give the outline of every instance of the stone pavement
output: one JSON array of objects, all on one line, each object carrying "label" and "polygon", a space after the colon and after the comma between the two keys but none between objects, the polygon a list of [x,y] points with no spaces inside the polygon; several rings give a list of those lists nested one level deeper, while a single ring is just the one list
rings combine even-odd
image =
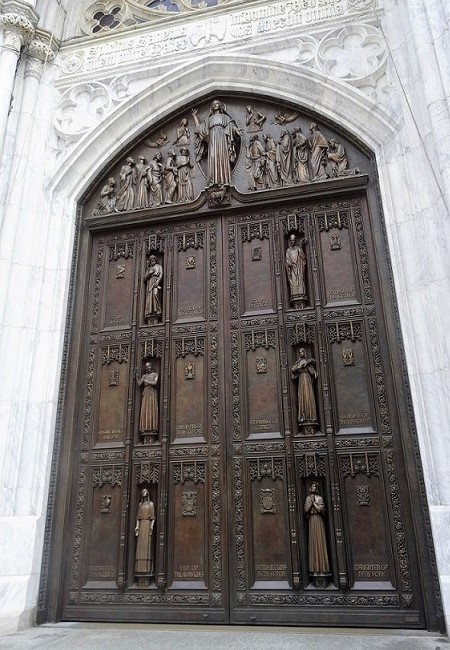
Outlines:
[{"label": "stone pavement", "polygon": [[407,631],[342,629],[330,628],[233,627],[217,626],[211,627],[176,625],[171,626],[135,624],[104,624],[61,623],[53,625],[48,624],[13,634],[0,637],[0,649],[15,650],[37,649],[116,650],[219,650],[223,648],[232,650],[310,650],[450,650],[450,643],[448,637],[423,632]]}]

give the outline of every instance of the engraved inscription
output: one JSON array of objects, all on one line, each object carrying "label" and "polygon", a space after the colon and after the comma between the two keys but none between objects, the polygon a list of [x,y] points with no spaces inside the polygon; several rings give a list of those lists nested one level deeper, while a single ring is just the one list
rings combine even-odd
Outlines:
[{"label": "engraved inscription", "polygon": [[256,570],[256,577],[260,579],[267,578],[285,578],[287,574],[287,564],[257,564],[255,568]]},{"label": "engraved inscription", "polygon": [[362,578],[388,578],[388,564],[355,564],[354,567],[357,577]]},{"label": "engraved inscription", "polygon": [[266,418],[264,419],[251,419],[250,424],[255,431],[269,431],[273,430],[279,426],[279,418]]},{"label": "engraved inscription", "polygon": [[180,579],[184,578],[191,579],[200,579],[204,578],[204,572],[201,570],[199,565],[180,565],[178,571],[174,571],[174,577]]},{"label": "engraved inscription", "polygon": [[94,565],[89,567],[89,578],[93,579],[100,578],[115,578],[115,567],[111,565]]},{"label": "engraved inscription", "polygon": [[353,289],[345,289],[341,290],[334,290],[330,291],[329,296],[329,300],[339,300],[350,299],[355,297],[355,293]]},{"label": "engraved inscription", "polygon": [[125,278],[125,264],[118,264],[116,268],[116,279],[121,279]]},{"label": "engraved inscription", "polygon": [[340,414],[340,425],[343,427],[350,427],[360,425],[370,425],[370,414],[366,412],[361,413],[352,413]]},{"label": "engraved inscription", "polygon": [[104,429],[106,430],[101,430],[98,432],[100,437],[104,440],[119,440],[122,438],[123,434],[123,429]]},{"label": "engraved inscription", "polygon": [[193,305],[195,306],[185,306],[178,309],[178,315],[181,316],[195,316],[200,315],[202,314],[202,310],[201,306],[197,305]]},{"label": "engraved inscription", "polygon": [[181,424],[177,426],[177,434],[180,436],[203,436],[203,425],[191,424]]},{"label": "engraved inscription", "polygon": [[255,309],[260,308],[266,307],[269,305],[268,304],[265,299],[253,299],[250,303],[250,307]]}]

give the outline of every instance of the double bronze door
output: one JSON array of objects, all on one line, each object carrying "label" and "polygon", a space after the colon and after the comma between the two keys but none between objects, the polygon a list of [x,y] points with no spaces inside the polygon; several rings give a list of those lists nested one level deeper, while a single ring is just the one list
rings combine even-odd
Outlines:
[{"label": "double bronze door", "polygon": [[[63,619],[357,625],[422,627],[424,623],[413,534],[392,377],[388,374],[389,354],[369,217],[364,197],[341,199],[227,215],[201,216],[91,234],[89,277],[79,369],[78,396],[71,515],[67,533]],[[291,245],[302,285],[301,291],[287,273],[286,254]],[[135,531],[137,520],[148,539],[143,545]],[[153,281],[155,264],[163,271],[159,285]],[[151,390],[140,379],[150,373],[153,378]],[[154,505],[154,522],[149,522],[149,501]]]}]

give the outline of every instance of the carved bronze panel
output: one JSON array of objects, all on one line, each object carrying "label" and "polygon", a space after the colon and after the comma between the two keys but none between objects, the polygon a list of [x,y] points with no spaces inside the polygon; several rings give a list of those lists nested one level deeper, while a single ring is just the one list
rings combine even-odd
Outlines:
[{"label": "carved bronze panel", "polygon": [[58,506],[69,526],[59,534],[65,548],[61,600],[64,619],[352,625],[423,628],[427,623],[418,567],[429,566],[410,504],[409,485],[416,471],[402,390],[401,357],[395,332],[382,225],[374,199],[370,157],[329,124],[314,121],[294,108],[261,101],[222,97],[198,103],[152,130],[114,161],[85,202],[82,216],[79,291],[71,357],[74,368],[69,393],[76,396],[64,419],[64,450],[70,449],[71,482]]}]

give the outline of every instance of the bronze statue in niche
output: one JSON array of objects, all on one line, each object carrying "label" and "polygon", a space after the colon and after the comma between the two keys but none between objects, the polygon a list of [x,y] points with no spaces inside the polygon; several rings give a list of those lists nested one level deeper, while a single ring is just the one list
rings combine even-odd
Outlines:
[{"label": "bronze statue in niche", "polygon": [[327,578],[330,574],[330,570],[324,521],[325,509],[325,505],[323,497],[319,493],[319,484],[316,482],[312,482],[309,488],[309,493],[305,500],[304,511],[308,520],[308,572],[313,577],[316,587],[326,587],[327,582]]},{"label": "bronze statue in niche", "polygon": [[304,348],[300,348],[297,360],[291,368],[291,376],[293,380],[298,379],[298,387],[297,391],[298,397],[298,421],[299,425],[309,425],[318,423],[317,416],[317,411],[313,385],[313,380],[317,379],[317,374],[315,366],[315,359],[306,357],[306,352]]},{"label": "bronze statue in niche", "polygon": [[197,108],[191,110],[195,122],[196,144],[196,158],[198,162],[207,154],[208,165],[207,170],[207,181],[209,185],[231,185],[231,167],[235,163],[240,142],[240,137],[243,133],[237,126],[234,119],[227,114],[225,104],[215,98],[211,105],[209,115],[205,121],[200,123],[197,116]]},{"label": "bronze statue in niche", "polygon": [[147,262],[147,266],[144,277],[144,281],[146,285],[145,314],[145,319],[148,324],[153,324],[159,321],[162,313],[160,293],[161,289],[161,283],[163,275],[163,269],[154,255],[150,255]]},{"label": "bronze statue in niche", "polygon": [[127,211],[134,208],[135,199],[136,171],[135,162],[133,158],[129,157],[126,161],[126,164],[121,168],[120,175],[120,187],[117,195],[116,208],[119,211]]},{"label": "bronze statue in niche", "polygon": [[155,520],[155,510],[153,502],[150,499],[149,491],[145,487],[141,493],[141,500],[139,504],[135,528],[135,535],[137,539],[135,561],[135,574],[139,581],[139,586],[148,586],[150,577],[154,575],[154,563],[152,539]]},{"label": "bronze statue in niche", "polygon": [[[286,269],[290,293],[290,301],[295,309],[302,308],[307,301],[305,280],[306,264],[306,256],[301,245],[297,245],[297,237],[294,232],[289,237],[289,245],[286,251],[285,258]],[[300,243],[302,244],[307,240],[301,240]]]},{"label": "bronze statue in niche", "polygon": [[151,362],[146,362],[144,374],[140,378],[137,375],[136,379],[139,386],[143,386],[139,424],[139,431],[145,444],[149,444],[157,438],[159,429],[159,421],[158,392],[157,387],[159,378],[158,373],[153,370]]}]

